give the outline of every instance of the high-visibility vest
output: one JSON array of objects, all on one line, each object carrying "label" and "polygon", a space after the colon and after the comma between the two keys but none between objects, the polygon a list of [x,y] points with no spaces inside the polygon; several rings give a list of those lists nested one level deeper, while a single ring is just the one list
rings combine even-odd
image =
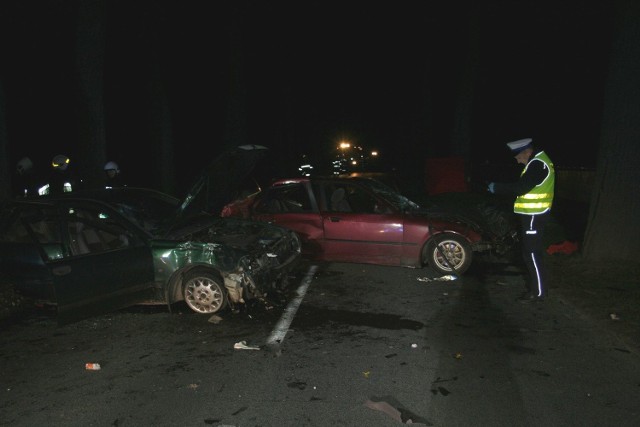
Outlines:
[{"label": "high-visibility vest", "polygon": [[526,165],[521,175],[525,173],[532,161],[542,161],[548,171],[546,178],[541,183],[537,185],[526,194],[517,197],[514,204],[514,212],[519,214],[534,215],[543,214],[551,209],[554,196],[555,172],[553,163],[543,150],[534,156]]}]

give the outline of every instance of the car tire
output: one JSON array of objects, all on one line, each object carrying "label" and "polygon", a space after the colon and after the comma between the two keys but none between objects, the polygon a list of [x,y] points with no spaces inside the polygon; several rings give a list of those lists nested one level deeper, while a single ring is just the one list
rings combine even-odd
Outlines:
[{"label": "car tire", "polygon": [[210,273],[202,271],[194,271],[187,274],[183,281],[183,294],[184,300],[189,308],[197,313],[206,314],[211,314],[216,313],[222,310],[226,307],[228,302],[226,289],[219,278]]},{"label": "car tire", "polygon": [[467,271],[471,264],[473,256],[471,246],[464,237],[451,233],[441,233],[431,238],[427,244],[425,258],[427,264],[434,270],[440,274],[446,275],[451,274],[453,269],[453,273],[459,275],[463,274]]}]

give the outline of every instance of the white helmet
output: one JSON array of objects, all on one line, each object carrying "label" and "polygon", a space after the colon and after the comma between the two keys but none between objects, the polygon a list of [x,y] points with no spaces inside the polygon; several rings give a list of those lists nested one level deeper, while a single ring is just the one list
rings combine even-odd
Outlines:
[{"label": "white helmet", "polygon": [[108,161],[104,166],[104,170],[106,171],[111,170],[115,170],[117,174],[118,173],[120,172],[119,168],[116,162],[112,161]]},{"label": "white helmet", "polygon": [[65,171],[68,167],[70,160],[67,156],[63,155],[56,155],[52,160],[52,166],[53,168],[58,170]]},{"label": "white helmet", "polygon": [[33,167],[33,163],[29,157],[24,157],[18,161],[16,168],[17,172],[21,175],[26,173],[30,171]]}]

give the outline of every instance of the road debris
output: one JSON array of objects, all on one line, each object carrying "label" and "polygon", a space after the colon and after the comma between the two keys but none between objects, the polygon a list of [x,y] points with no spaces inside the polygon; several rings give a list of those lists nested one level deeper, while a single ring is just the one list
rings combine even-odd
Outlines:
[{"label": "road debris", "polygon": [[260,347],[258,346],[248,346],[246,342],[247,341],[241,341],[234,344],[234,349],[251,350],[260,350]]},{"label": "road debris", "polygon": [[620,320],[620,317],[615,313],[611,313],[610,316],[611,320]]},{"label": "road debris", "polygon": [[380,411],[389,415],[392,419],[405,424],[430,426],[434,425],[427,420],[413,413],[405,408],[396,400],[390,396],[386,396],[380,398],[372,397],[363,404],[368,408]]},{"label": "road debris", "polygon": [[213,323],[216,324],[220,323],[223,319],[219,316],[214,314],[208,320],[209,323]]},{"label": "road debris", "polygon": [[416,348],[419,346],[415,343],[414,343],[410,346],[415,349]]},{"label": "road debris", "polygon": [[101,368],[100,364],[98,363],[86,363],[85,365],[85,369],[88,370],[100,370]]},{"label": "road debris", "polygon": [[365,378],[369,378],[369,377],[371,373],[370,371],[365,371],[364,370],[363,375]]},{"label": "road debris", "polygon": [[424,277],[418,277],[417,280],[420,281],[424,282],[441,281],[453,281],[457,280],[457,277],[453,275],[445,275],[443,276],[434,278]]}]

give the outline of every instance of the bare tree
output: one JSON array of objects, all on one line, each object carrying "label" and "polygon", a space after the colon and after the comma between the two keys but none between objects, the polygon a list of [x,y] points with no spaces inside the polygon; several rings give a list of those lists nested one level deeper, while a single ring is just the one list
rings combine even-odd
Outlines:
[{"label": "bare tree", "polygon": [[0,78],[0,201],[11,197],[11,177],[9,171],[14,169],[9,167],[8,158],[9,158],[8,151],[8,145],[6,128],[5,111],[4,93],[2,80]]},{"label": "bare tree", "polygon": [[103,177],[102,167],[106,161],[106,138],[104,104],[104,59],[106,26],[106,7],[105,0],[84,0],[78,2],[78,13],[76,31],[77,35],[76,44],[76,67],[78,88],[77,99],[79,150],[79,160],[78,165],[79,171],[87,186],[96,187],[102,183]]},{"label": "bare tree", "polygon": [[246,144],[248,142],[247,129],[247,98],[244,63],[243,19],[242,15],[243,11],[242,4],[232,2],[228,25],[228,32],[231,51],[229,81],[229,94],[227,110],[227,115],[223,140],[224,146],[229,147]]},{"label": "bare tree", "polygon": [[636,189],[640,178],[640,45],[640,3],[636,0],[619,0],[616,4],[616,20],[614,24],[614,35],[605,90],[603,116],[598,160],[594,190],[592,196],[588,222],[585,234],[583,253],[584,257],[590,260],[614,259],[620,261],[637,261],[640,254],[640,223],[637,218],[640,211],[640,192]]},{"label": "bare tree", "polygon": [[176,194],[177,188],[175,174],[173,129],[169,103],[163,78],[157,56],[151,59],[151,73],[148,85],[149,107],[149,113],[148,117],[150,134],[152,147],[155,147],[152,151],[154,158],[154,176],[158,177],[157,186],[161,191],[171,194]]},{"label": "bare tree", "polygon": [[165,4],[160,4],[146,10],[143,16],[141,35],[141,45],[146,54],[147,70],[149,78],[146,87],[148,100],[148,113],[147,117],[151,147],[153,179],[151,185],[164,192],[176,195],[177,190],[174,148],[173,124],[169,99],[167,92],[165,69],[163,59],[163,48],[164,44],[162,30],[168,15]]}]

